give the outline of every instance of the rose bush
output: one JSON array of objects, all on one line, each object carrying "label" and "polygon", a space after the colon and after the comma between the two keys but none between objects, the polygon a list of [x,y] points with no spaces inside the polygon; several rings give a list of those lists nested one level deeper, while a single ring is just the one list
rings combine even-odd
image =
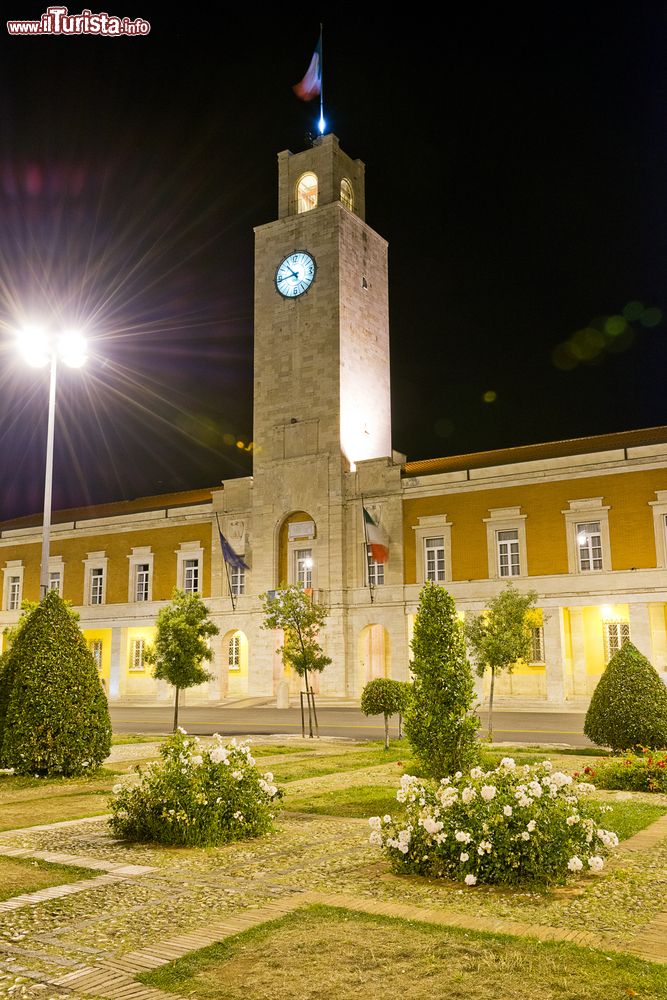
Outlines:
[{"label": "rose bush", "polygon": [[470,886],[477,883],[506,884],[538,883],[545,885],[563,883],[569,873],[585,870],[597,872],[603,868],[605,855],[619,843],[616,834],[602,828],[601,817],[608,807],[585,800],[594,787],[552,769],[550,762],[519,766],[510,758],[504,758],[496,769],[485,771],[478,766],[465,775],[460,772],[432,786],[413,776],[404,774],[396,798],[406,809],[406,820],[394,820],[389,816],[370,818],[370,842],[384,850],[396,871],[457,879]]},{"label": "rose bush", "polygon": [[271,830],[276,808],[282,793],[274,783],[272,773],[260,773],[251,754],[248,743],[232,740],[227,746],[220,735],[214,736],[212,746],[204,748],[197,737],[188,737],[184,730],[179,729],[160,747],[162,761],[136,768],[141,780],[136,787],[115,786],[109,826],[116,836],[137,841],[153,841],[168,845],[203,846],[256,837]]},{"label": "rose bush", "polygon": [[632,754],[622,757],[604,759],[584,768],[583,772],[587,780],[594,781],[598,788],[667,793],[667,752],[657,753],[647,751],[642,755]]}]

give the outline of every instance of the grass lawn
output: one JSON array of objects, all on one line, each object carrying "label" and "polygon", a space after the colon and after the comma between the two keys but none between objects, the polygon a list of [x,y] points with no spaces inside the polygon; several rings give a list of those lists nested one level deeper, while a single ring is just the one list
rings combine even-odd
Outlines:
[{"label": "grass lawn", "polygon": [[286,1000],[318,1000],[324,995],[346,1000],[368,1000],[368,996],[401,997],[418,1000],[446,997],[450,1000],[500,1000],[518,997],[527,1000],[612,1000],[638,995],[643,1000],[663,1000],[667,994],[667,967],[611,952],[603,953],[566,944],[541,943],[530,939],[478,933],[318,906],[296,912],[199,951],[158,970],[139,976],[143,983],[199,1000],[262,1000],[274,996]]},{"label": "grass lawn", "polygon": [[35,778],[5,774],[0,775],[0,831],[45,824],[103,814],[109,811],[107,802],[113,786],[118,779],[113,771],[101,770],[91,777],[73,778]]},{"label": "grass lawn", "polygon": [[112,737],[112,746],[133,744],[137,744],[162,742],[165,738],[165,734],[136,734],[114,733]]},{"label": "grass lawn", "polygon": [[[306,760],[295,760],[277,764],[272,769],[276,781],[280,783],[285,782],[298,781],[306,778],[362,769],[400,762],[404,765],[404,770],[415,770],[416,764],[409,751],[404,747],[391,747],[389,751],[384,751],[381,744],[375,744],[374,748],[363,748],[353,747],[346,751],[327,755],[318,755]],[[397,774],[403,773],[401,769],[396,768]],[[259,755],[259,749],[255,748],[253,752]]]},{"label": "grass lawn", "polygon": [[17,895],[34,892],[45,888],[99,876],[99,871],[50,863],[39,860],[10,858],[0,857],[0,900],[5,900]]}]

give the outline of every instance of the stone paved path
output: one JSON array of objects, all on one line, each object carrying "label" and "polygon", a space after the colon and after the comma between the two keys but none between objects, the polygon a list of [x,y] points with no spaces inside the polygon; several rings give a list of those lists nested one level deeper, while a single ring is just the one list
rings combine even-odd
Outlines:
[{"label": "stone paved path", "polygon": [[[104,816],[0,833],[0,855],[60,862],[100,871],[99,876],[0,902],[0,997],[101,997],[116,1000],[179,1000],[176,996],[137,983],[136,974],[314,902],[470,930],[529,936],[542,941],[569,941],[582,946],[625,952],[667,964],[667,815],[622,844],[609,871],[550,894],[512,892],[478,887],[470,891],[434,880],[393,875],[369,844],[366,821],[314,815],[284,815],[275,836],[205,851],[122,844],[108,834]],[[353,772],[334,780],[356,780]],[[310,787],[319,779],[304,779],[302,785]],[[133,746],[145,753],[147,743]]]}]

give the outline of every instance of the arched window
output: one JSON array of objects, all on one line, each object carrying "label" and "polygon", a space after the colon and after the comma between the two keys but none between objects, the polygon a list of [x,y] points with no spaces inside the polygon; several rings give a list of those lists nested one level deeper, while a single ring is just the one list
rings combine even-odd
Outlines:
[{"label": "arched window", "polygon": [[241,666],[241,640],[240,633],[236,632],[230,637],[229,642],[228,665],[230,670],[239,670]]},{"label": "arched window", "polygon": [[353,211],[354,209],[354,194],[352,185],[348,178],[343,177],[341,181],[340,196],[340,201],[348,210]]},{"label": "arched window", "polygon": [[297,184],[297,212],[302,213],[313,209],[317,206],[318,194],[318,182],[317,177],[313,172],[309,172],[302,175]]}]

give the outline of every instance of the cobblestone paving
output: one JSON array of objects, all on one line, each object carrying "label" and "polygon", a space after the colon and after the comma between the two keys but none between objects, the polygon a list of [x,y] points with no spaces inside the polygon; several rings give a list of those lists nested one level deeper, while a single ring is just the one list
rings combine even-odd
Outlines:
[{"label": "cobblestone paving", "polygon": [[[30,855],[99,869],[101,876],[72,888],[59,886],[0,914],[0,997],[121,997],[125,1000],[164,1000],[167,995],[136,983],[133,977],[140,968],[150,968],[278,914],[316,901],[378,913],[481,930],[496,930],[626,951],[667,963],[667,816],[621,845],[604,875],[582,878],[570,887],[545,894],[476,887],[472,890],[436,880],[393,875],[368,840],[368,824],[363,820],[284,813],[274,834],[260,840],[210,849],[171,849],[119,842],[109,834],[104,817],[0,834],[0,853]],[[290,783],[290,791],[325,788],[396,778],[396,766],[388,764],[360,773],[337,774]],[[146,757],[147,743],[131,746]]]}]

